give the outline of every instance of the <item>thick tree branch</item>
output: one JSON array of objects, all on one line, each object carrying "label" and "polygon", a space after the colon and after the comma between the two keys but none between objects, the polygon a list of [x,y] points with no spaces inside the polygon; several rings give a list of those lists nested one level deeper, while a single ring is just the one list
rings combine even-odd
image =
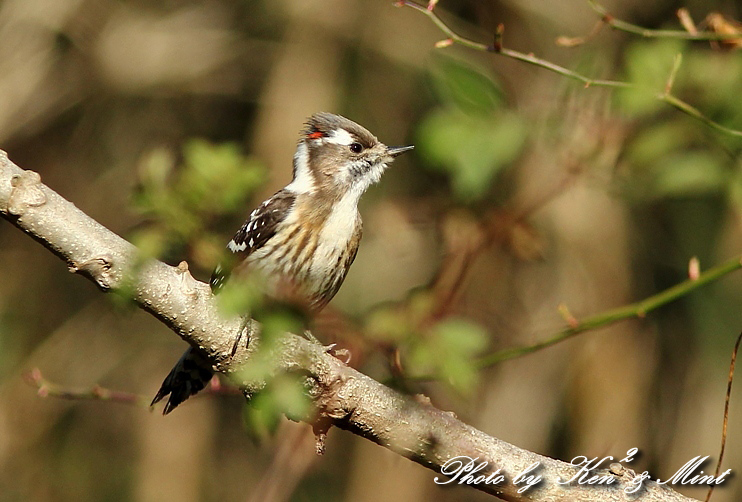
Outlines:
[{"label": "thick tree branch", "polygon": [[[271,356],[276,363],[276,371],[292,371],[307,375],[312,384],[311,393],[318,415],[313,422],[337,426],[378,443],[437,472],[450,459],[462,455],[489,462],[486,470],[477,473],[487,475],[499,467],[506,480],[498,485],[480,483],[472,486],[508,500],[548,501],[604,501],[637,500],[623,491],[634,473],[616,463],[609,470],[592,471],[615,481],[606,487],[574,484],[559,485],[558,480],[569,480],[579,472],[575,466],[527,451],[487,435],[461,422],[451,413],[440,411],[423,400],[403,395],[369,378],[328,354],[322,347],[295,335],[287,334],[281,337]],[[248,391],[260,386],[261,382],[241,381],[239,369],[246,363],[259,344],[239,348],[234,357],[230,357],[234,336],[242,325],[239,318],[224,318],[219,313],[208,286],[193,279],[184,263],[175,268],[154,260],[142,260],[132,245],[96,222],[42,183],[38,174],[20,169],[0,150],[0,214],[67,262],[72,272],[83,274],[105,291],[121,291],[130,295],[138,305],[162,321],[187,342],[202,349],[213,361],[215,369],[229,375]],[[641,501],[687,501],[692,500],[653,482],[645,482]],[[534,463],[540,463],[537,473],[544,481],[520,494],[513,478]]]}]

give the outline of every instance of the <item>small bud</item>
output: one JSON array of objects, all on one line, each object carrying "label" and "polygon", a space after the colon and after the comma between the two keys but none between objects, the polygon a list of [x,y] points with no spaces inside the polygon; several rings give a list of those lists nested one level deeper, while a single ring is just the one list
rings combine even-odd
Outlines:
[{"label": "small bud", "polygon": [[688,269],[688,273],[689,279],[693,280],[697,280],[700,275],[700,260],[696,257],[692,257],[689,262]]},{"label": "small bud", "polygon": [[427,7],[427,10],[432,12],[434,9],[439,0],[429,0]]},{"label": "small bud", "polygon": [[570,47],[575,47],[581,45],[585,43],[585,37],[576,37],[558,36],[555,42],[558,46],[567,47],[572,48]]},{"label": "small bud", "polygon": [[39,368],[33,368],[30,373],[30,377],[34,383],[40,383],[43,379],[41,372]]},{"label": "small bud", "polygon": [[698,30],[687,8],[681,8],[677,10],[676,14],[679,20],[682,25],[690,34],[694,35],[698,35]]},{"label": "small bud", "polygon": [[565,303],[561,303],[558,307],[558,311],[569,326],[569,327],[573,329],[577,328],[580,324],[578,320],[572,315]]},{"label": "small bud", "polygon": [[436,41],[435,48],[443,48],[451,46],[454,42],[452,38],[446,38],[448,39],[441,40],[437,42]]}]

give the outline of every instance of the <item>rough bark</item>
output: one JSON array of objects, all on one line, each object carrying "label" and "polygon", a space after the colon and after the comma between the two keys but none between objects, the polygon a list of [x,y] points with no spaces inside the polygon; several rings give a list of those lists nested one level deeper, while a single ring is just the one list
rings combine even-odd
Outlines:
[{"label": "rough bark", "polygon": [[[272,351],[277,371],[292,371],[307,375],[312,384],[310,393],[316,406],[317,416],[312,419],[313,425],[333,425],[368,439],[435,471],[442,482],[441,467],[453,457],[466,456],[488,462],[488,468],[474,475],[487,475],[499,468],[505,479],[499,484],[470,484],[475,488],[507,500],[548,501],[688,501],[692,500],[654,482],[646,482],[639,494],[630,495],[623,492],[635,474],[619,464],[612,464],[610,469],[596,469],[590,474],[614,480],[611,485],[561,484],[557,481],[571,479],[580,471],[576,466],[522,449],[490,436],[458,420],[453,413],[438,410],[423,398],[403,395],[349,367],[316,344],[296,335],[284,334]],[[208,285],[193,279],[185,263],[175,267],[153,260],[141,260],[134,246],[98,223],[42,183],[37,173],[23,170],[8,160],[6,153],[0,150],[0,215],[66,261],[71,272],[83,274],[105,291],[125,291],[141,307],[162,321],[184,340],[204,351],[219,371],[228,375],[248,392],[260,386],[261,382],[240,380],[240,370],[260,344],[251,343],[249,349],[241,345],[232,358],[233,339],[243,323],[238,317],[226,318],[220,315]],[[538,485],[518,494],[524,483],[515,485],[514,478],[534,463],[540,464],[535,473],[543,478]]]}]

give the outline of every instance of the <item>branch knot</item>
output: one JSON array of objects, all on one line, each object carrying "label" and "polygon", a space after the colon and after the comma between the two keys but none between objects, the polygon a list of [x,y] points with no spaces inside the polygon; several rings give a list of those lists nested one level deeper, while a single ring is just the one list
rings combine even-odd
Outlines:
[{"label": "branch knot", "polygon": [[39,207],[46,203],[46,196],[41,189],[41,177],[37,172],[25,170],[20,174],[12,176],[11,181],[12,188],[8,202],[8,213],[16,216],[20,216],[30,207]]},{"label": "branch knot", "polygon": [[111,277],[111,270],[113,266],[113,258],[109,255],[104,255],[87,260],[81,264],[73,263],[69,268],[70,273],[84,273],[93,279],[100,288],[107,291],[113,287],[113,281]]}]

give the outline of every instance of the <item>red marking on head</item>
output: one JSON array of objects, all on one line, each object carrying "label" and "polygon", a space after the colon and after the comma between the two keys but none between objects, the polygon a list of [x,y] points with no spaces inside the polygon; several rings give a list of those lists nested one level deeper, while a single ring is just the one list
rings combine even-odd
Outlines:
[{"label": "red marking on head", "polygon": [[325,135],[323,132],[319,131],[315,131],[310,133],[306,136],[310,139],[319,139],[325,136]]}]

